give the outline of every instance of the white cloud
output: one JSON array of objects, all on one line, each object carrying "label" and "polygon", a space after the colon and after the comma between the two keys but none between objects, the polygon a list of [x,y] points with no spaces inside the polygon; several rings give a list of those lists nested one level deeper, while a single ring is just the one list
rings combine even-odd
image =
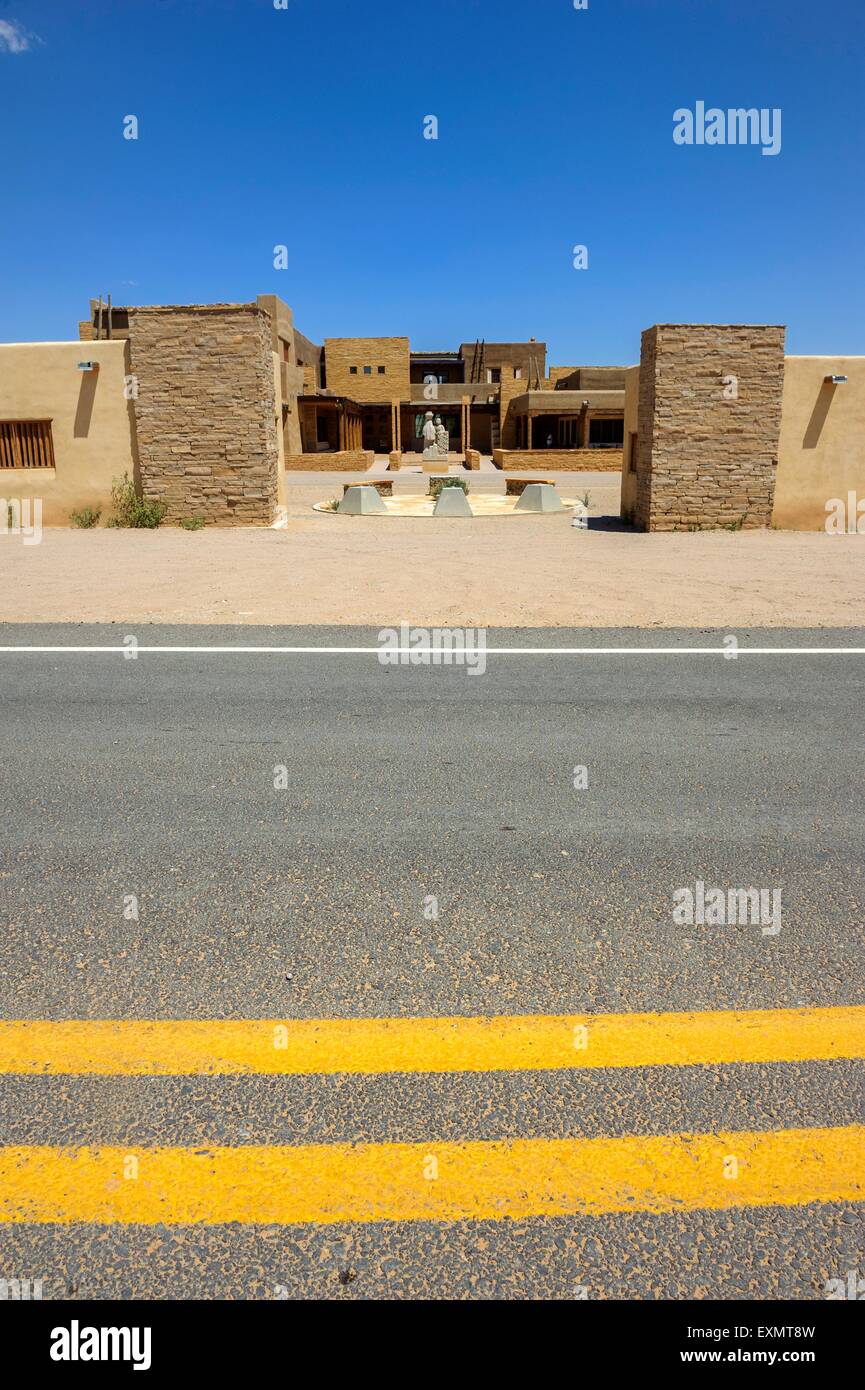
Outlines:
[{"label": "white cloud", "polygon": [[13,22],[0,20],[0,50],[15,54],[27,51],[30,47],[32,36]]}]

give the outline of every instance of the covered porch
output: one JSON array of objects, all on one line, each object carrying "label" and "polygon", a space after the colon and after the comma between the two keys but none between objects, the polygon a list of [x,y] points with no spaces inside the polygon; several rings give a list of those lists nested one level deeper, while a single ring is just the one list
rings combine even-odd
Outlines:
[{"label": "covered porch", "polygon": [[599,449],[622,450],[624,434],[624,391],[596,391],[588,393],[564,391],[532,391],[515,398],[510,403],[516,448],[528,451],[549,449],[557,451]]},{"label": "covered porch", "polygon": [[316,395],[298,397],[298,404],[302,449],[304,453],[340,452],[361,450],[365,447],[363,439],[364,430],[361,408],[356,402],[344,397],[325,397]]}]

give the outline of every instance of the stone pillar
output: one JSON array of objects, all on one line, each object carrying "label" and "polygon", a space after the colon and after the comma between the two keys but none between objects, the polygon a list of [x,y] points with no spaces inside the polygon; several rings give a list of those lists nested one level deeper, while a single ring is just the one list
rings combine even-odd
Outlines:
[{"label": "stone pillar", "polygon": [[277,504],[279,464],[277,374],[274,370],[270,316],[256,304],[210,306],[154,306],[129,309],[130,371],[138,378],[139,392],[133,403],[142,490],[146,498],[166,502],[168,522],[199,514],[210,525],[269,524]]},{"label": "stone pillar", "polygon": [[638,416],[639,449],[634,523],[645,530],[669,530],[736,525],[760,527],[770,524],[773,503],[784,370],[784,326],[772,325],[657,325],[642,334]]}]

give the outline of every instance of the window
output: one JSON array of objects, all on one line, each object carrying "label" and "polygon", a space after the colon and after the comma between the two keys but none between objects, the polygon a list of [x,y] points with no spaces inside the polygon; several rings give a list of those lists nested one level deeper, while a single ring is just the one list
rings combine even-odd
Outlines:
[{"label": "window", "polygon": [[594,419],[589,419],[589,448],[622,448],[624,435],[624,424],[623,419],[610,419],[606,418]]},{"label": "window", "polygon": [[522,367],[515,367],[514,372],[514,379],[522,379]]},{"label": "window", "polygon": [[630,450],[628,464],[628,472],[635,473],[638,471],[639,461],[639,447],[638,434],[632,431],[629,436],[630,440]]},{"label": "window", "polygon": [[500,383],[501,379],[501,372],[500,368],[487,368],[487,379],[488,383]]},{"label": "window", "polygon": [[372,370],[371,366],[363,366],[363,375],[372,375]]},{"label": "window", "polygon": [[357,366],[350,366],[349,370],[351,374],[355,375],[359,372]]},{"label": "window", "polygon": [[27,421],[0,421],[0,468],[53,468],[55,464],[50,420],[31,420]]},{"label": "window", "polygon": [[385,366],[383,365],[379,365],[377,369],[379,375],[380,374],[385,374]]}]

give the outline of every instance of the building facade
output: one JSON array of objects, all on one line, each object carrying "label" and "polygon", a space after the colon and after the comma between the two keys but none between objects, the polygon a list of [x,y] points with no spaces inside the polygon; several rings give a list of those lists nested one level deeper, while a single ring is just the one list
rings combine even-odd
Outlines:
[{"label": "building facade", "polygon": [[483,454],[498,469],[622,472],[621,516],[643,530],[668,530],[723,526],[820,528],[829,498],[865,493],[865,358],[785,358],[783,326],[657,324],[642,335],[640,362],[634,366],[548,366],[546,343],[466,341],[447,351],[413,351],[407,337],[328,338],[318,345],[296,330],[290,306],[268,294],[251,303],[108,307],[95,300],[75,342],[0,345],[0,500],[40,495],[45,525],[68,524],[74,511],[92,507],[108,519],[112,479],[127,472],[144,497],[164,504],[169,524],[197,515],[210,525],[272,524],[292,471],[362,472],[374,465],[395,470],[421,457],[424,413],[439,414],[450,436],[451,463],[475,466]]}]

